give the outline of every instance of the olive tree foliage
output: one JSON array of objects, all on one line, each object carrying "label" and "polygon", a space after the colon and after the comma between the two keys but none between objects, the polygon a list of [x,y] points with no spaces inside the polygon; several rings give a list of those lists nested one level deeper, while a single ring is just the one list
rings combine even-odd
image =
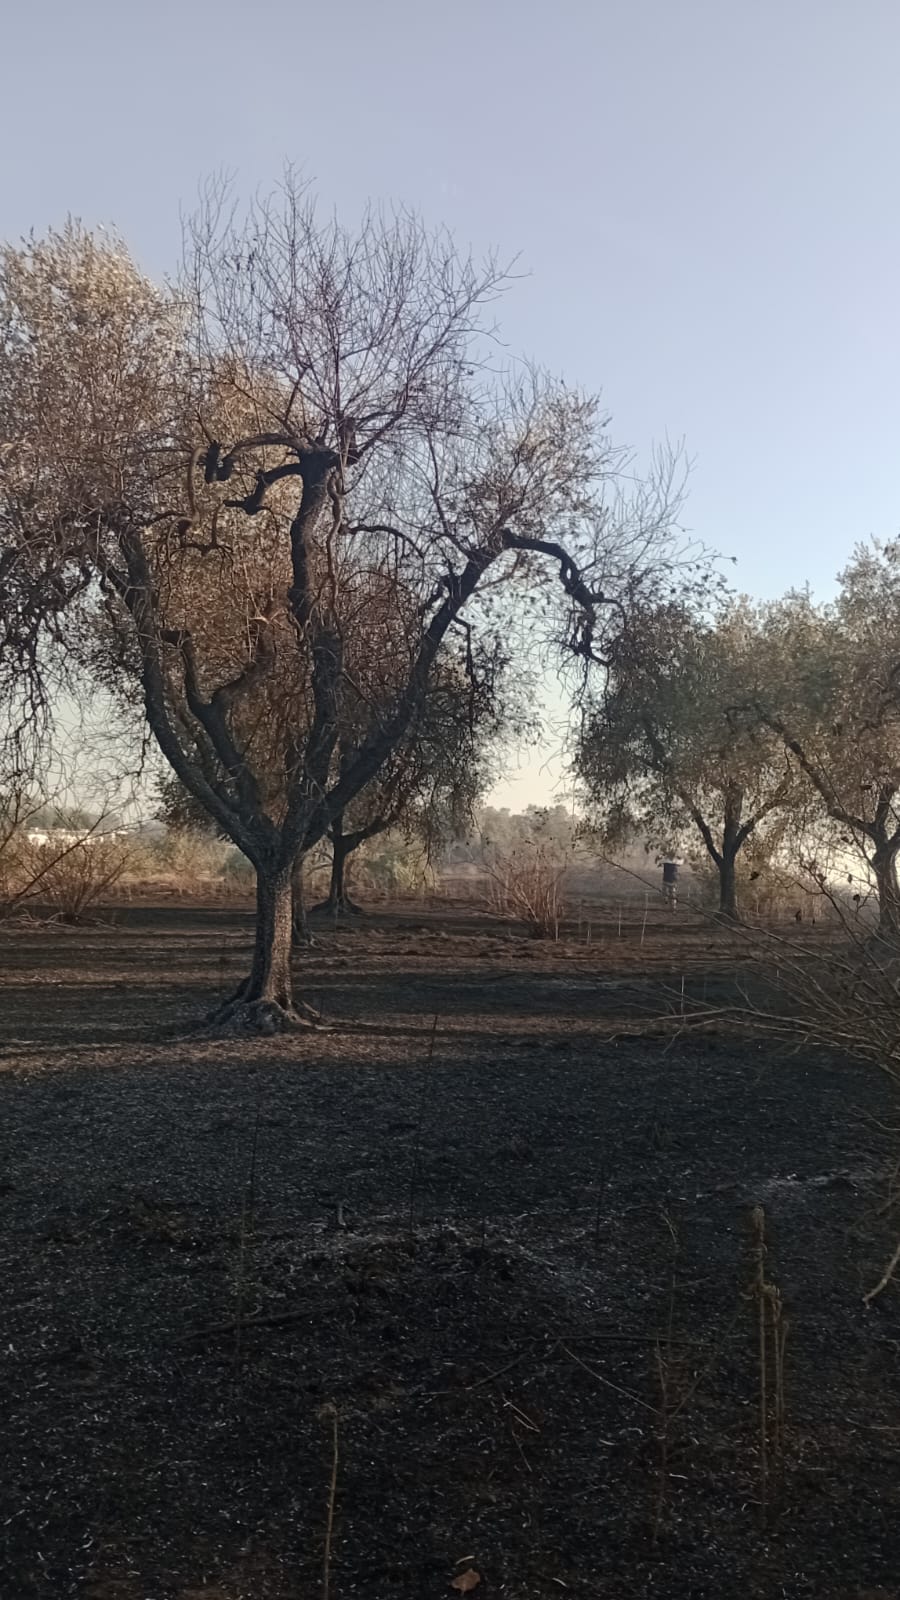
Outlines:
[{"label": "olive tree foliage", "polygon": [[[356,850],[383,833],[398,829],[410,840],[417,839],[429,857],[470,822],[492,779],[497,741],[509,730],[514,712],[499,683],[503,667],[496,652],[487,660],[481,652],[454,659],[453,654],[433,671],[423,702],[403,739],[399,741],[371,783],[333,820],[328,834],[332,853],[330,887],[322,908],[334,914],[356,910],[346,885],[346,866]],[[341,762],[347,741],[342,739]]]},{"label": "olive tree foliage", "polygon": [[[589,663],[603,657],[636,593],[675,559],[667,473],[626,499],[620,490],[624,455],[612,445],[596,401],[530,371],[499,379],[487,359],[485,315],[504,283],[494,263],[479,267],[413,218],[366,216],[355,233],[319,218],[310,196],[289,179],[278,194],[239,213],[212,192],[189,228],[183,276],[173,290],[147,282],[118,243],[71,229],[7,253],[2,319],[16,329],[3,354],[15,448],[4,457],[2,496],[27,536],[90,576],[103,615],[83,641],[96,670],[136,685],[152,735],[180,781],[254,865],[257,882],[257,936],[250,975],[219,1017],[269,1029],[300,1020],[291,974],[291,877],[296,860],[324,836],[385,766],[416,719],[439,662],[468,629],[488,634],[529,605],[532,637]],[[359,645],[371,596],[377,595],[379,648],[368,659],[390,663],[386,695],[370,696]],[[225,631],[205,603],[225,589],[230,597]]]},{"label": "olive tree foliage", "polygon": [[731,921],[738,917],[739,862],[752,849],[756,873],[767,852],[782,843],[785,819],[794,813],[801,790],[796,771],[777,734],[761,720],[752,702],[760,668],[760,634],[757,619],[745,604],[732,605],[711,618],[701,617],[676,601],[643,611],[613,645],[605,688],[586,710],[573,762],[596,825],[611,846],[635,835],[664,852],[699,854],[711,860],[718,878],[720,916]]},{"label": "olive tree foliage", "polygon": [[[40,796],[54,693],[59,687],[60,648],[91,581],[91,568],[78,549],[68,549],[61,539],[55,487],[50,480],[68,477],[76,495],[78,470],[73,470],[72,441],[89,403],[86,381],[81,385],[72,369],[56,370],[57,353],[48,347],[48,318],[32,318],[24,308],[44,296],[55,270],[68,255],[75,231],[27,251],[0,247],[0,789],[6,814],[13,815]],[[52,463],[39,446],[30,422],[50,385],[57,387],[61,414],[71,413],[68,423],[62,420]],[[104,298],[102,254],[86,252],[82,269],[95,285],[95,306]]]},{"label": "olive tree foliage", "polygon": [[900,635],[900,547],[861,545],[840,577],[836,601],[817,607],[805,593],[793,594],[765,610],[765,638],[774,668],[767,673],[767,689],[759,695],[758,710],[782,741],[803,777],[822,817],[832,824],[830,843],[832,856],[836,846],[864,863],[864,873],[874,884],[878,899],[880,932],[894,942],[900,933]]}]

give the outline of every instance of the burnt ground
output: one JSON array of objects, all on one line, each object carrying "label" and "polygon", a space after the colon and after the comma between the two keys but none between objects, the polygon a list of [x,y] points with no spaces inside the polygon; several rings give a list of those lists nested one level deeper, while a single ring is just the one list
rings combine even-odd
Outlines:
[{"label": "burnt ground", "polygon": [[[334,1020],[334,1031],[265,1041],[217,1041],[188,1033],[212,995],[240,977],[250,945],[247,913],[175,908],[119,911],[114,924],[85,929],[19,928],[0,932],[0,1263],[4,1280],[0,1330],[0,1592],[5,1600],[302,1600],[324,1594],[323,1558],[336,1438],[330,1600],[415,1600],[451,1594],[454,1576],[477,1570],[477,1597],[836,1597],[881,1600],[900,1594],[900,1293],[892,1286],[866,1312],[861,1302],[894,1246],[898,1218],[885,1213],[893,1151],[884,1123],[897,1120],[888,1082],[849,1062],[663,1029],[652,1020],[694,994],[714,997],[735,982],[734,951],[686,924],[592,929],[592,939],[541,947],[479,917],[419,910],[320,932],[319,948],[301,958],[308,994]],[[766,1518],[760,1506],[760,1370],[750,1212],[765,1208],[767,1281],[780,1289],[786,1326],[783,1449],[779,1460],[771,1406]]]}]

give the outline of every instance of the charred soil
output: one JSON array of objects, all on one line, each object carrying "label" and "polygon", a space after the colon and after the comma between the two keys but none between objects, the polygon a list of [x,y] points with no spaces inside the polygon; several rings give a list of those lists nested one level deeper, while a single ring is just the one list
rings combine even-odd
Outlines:
[{"label": "charred soil", "polygon": [[[21,1600],[304,1600],[322,1594],[328,1521],[330,1600],[416,1600],[445,1595],[462,1572],[478,1572],[475,1597],[721,1600],[728,1596],[888,1600],[900,1590],[900,1293],[893,1287],[863,1309],[900,1229],[889,1201],[896,1109],[887,1080],[845,1061],[679,1031],[678,1008],[740,982],[739,952],[724,936],[671,920],[619,930],[598,917],[590,933],[545,947],[481,916],[418,909],[318,925],[315,946],[296,957],[305,997],[332,1025],[271,1038],[219,1039],[191,1031],[211,1004],[239,983],[251,950],[250,916],[212,906],[120,910],[107,926],[0,931],[1,1254],[4,1290],[0,1324],[0,1594]],[[781,1291],[785,1332],[783,1447],[779,1452],[769,1359],[765,1516],[762,1502],[759,1331],[750,1216],[754,1206],[766,1213],[765,1279]]]}]

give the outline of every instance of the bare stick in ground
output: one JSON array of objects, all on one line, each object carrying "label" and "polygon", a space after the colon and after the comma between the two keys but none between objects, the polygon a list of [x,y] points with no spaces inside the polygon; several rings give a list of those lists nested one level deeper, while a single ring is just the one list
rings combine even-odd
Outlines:
[{"label": "bare stick in ground", "polygon": [[422,1129],[427,1095],[430,1089],[431,1073],[439,1016],[434,1014],[424,1072],[416,1126],[416,1137],[411,1168],[408,1213],[408,1228],[411,1239],[414,1232],[414,1212],[420,1165]]},{"label": "bare stick in ground", "polygon": [[765,1214],[762,1207],[756,1206],[752,1214],[755,1265],[754,1286],[754,1296],[756,1303],[759,1376],[759,1474],[760,1516],[763,1529],[767,1527],[768,1511],[768,1423],[767,1414],[768,1392],[765,1302]]},{"label": "bare stick in ground", "polygon": [[893,1278],[900,1261],[900,1240],[896,1247],[881,1277],[874,1287],[863,1296],[863,1303],[868,1307],[887,1287]]},{"label": "bare stick in ground", "polygon": [[241,1362],[246,1283],[246,1266],[248,1238],[252,1229],[255,1210],[256,1171],[260,1117],[260,1106],[257,1102],[251,1145],[249,1169],[243,1191],[239,1245],[237,1284],[237,1312],[234,1322],[234,1362],[235,1376],[239,1371]]},{"label": "bare stick in ground", "polygon": [[332,1402],[322,1408],[319,1416],[332,1419],[332,1461],[328,1495],[321,1592],[322,1600],[329,1600],[330,1592],[331,1558],[339,1462],[339,1437],[337,1408]]},{"label": "bare stick in ground", "polygon": [[774,1456],[779,1492],[783,1486],[785,1413],[784,1366],[788,1324],[784,1317],[781,1291],[768,1278],[766,1270],[767,1243],[765,1210],[757,1205],[751,1213],[754,1261],[753,1297],[755,1301],[759,1375],[759,1441],[760,1519],[764,1531],[768,1525],[771,1502],[770,1462]]},{"label": "bare stick in ground", "polygon": [[657,1339],[655,1353],[656,1367],[660,1390],[659,1473],[652,1526],[652,1543],[658,1544],[669,1483],[669,1462],[672,1409],[670,1402],[672,1371],[672,1349],[679,1241],[674,1225],[667,1213],[663,1210],[663,1218],[670,1233],[672,1245],[672,1255],[666,1332],[664,1345]]},{"label": "bare stick in ground", "polygon": [[776,1290],[776,1296],[773,1302],[773,1340],[776,1370],[775,1418],[776,1432],[776,1447],[779,1477],[779,1493],[783,1493],[784,1483],[785,1415],[785,1399],[784,1378],[786,1345],[789,1323],[783,1316],[782,1303],[780,1292]]},{"label": "bare stick in ground", "polygon": [[605,1200],[610,1175],[609,1162],[605,1155],[599,1164],[597,1194],[595,1207],[593,1233],[593,1242],[595,1250],[600,1250],[600,1235],[603,1205]]}]

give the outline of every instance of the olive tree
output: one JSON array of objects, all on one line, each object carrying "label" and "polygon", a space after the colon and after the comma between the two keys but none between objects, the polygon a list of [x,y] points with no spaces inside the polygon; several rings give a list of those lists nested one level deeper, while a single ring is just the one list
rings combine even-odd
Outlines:
[{"label": "olive tree", "polygon": [[16,484],[15,493],[0,493],[0,790],[5,808],[13,813],[30,804],[35,788],[40,788],[54,691],[58,686],[58,650],[72,612],[91,581],[86,563],[62,549],[43,510],[42,467],[31,455],[23,434],[20,386],[12,380],[31,355],[29,343],[36,335],[18,313],[19,263],[14,251],[0,252],[0,464],[0,485]]},{"label": "olive tree", "polygon": [[797,765],[826,819],[832,823],[837,843],[863,859],[878,896],[880,932],[895,941],[900,932],[900,630],[900,549],[896,546],[860,546],[840,578],[838,596],[830,606],[815,606],[807,594],[793,594],[767,609],[765,623],[766,646],[777,669],[767,672],[767,688],[760,693],[757,709]]},{"label": "olive tree", "polygon": [[778,737],[748,702],[760,668],[759,628],[749,607],[736,604],[711,619],[696,615],[677,600],[644,610],[613,644],[605,687],[586,711],[575,755],[575,769],[593,813],[610,843],[637,832],[647,843],[666,850],[698,848],[716,867],[719,913],[726,920],[738,919],[738,862],[752,840],[758,851],[768,832],[780,837],[779,820],[796,805],[799,787],[796,772]]},{"label": "olive tree", "polygon": [[[312,199],[289,180],[277,197],[238,213],[211,194],[191,225],[182,279],[171,289],[147,282],[121,246],[72,229],[8,252],[0,296],[19,333],[2,358],[15,398],[16,450],[0,491],[31,536],[57,540],[67,559],[90,570],[104,618],[85,647],[97,671],[137,683],[150,732],[181,783],[252,862],[257,880],[256,942],[249,975],[218,1017],[270,1031],[310,1015],[292,987],[291,881],[296,859],[322,839],[387,764],[418,717],[430,683],[456,638],[505,627],[528,607],[531,637],[587,663],[602,659],[628,605],[656,569],[672,564],[671,475],[665,471],[625,497],[620,481],[625,458],[611,443],[597,402],[528,370],[497,378],[489,361],[485,312],[504,284],[493,263],[480,268],[413,218],[367,216],[354,233],[318,217]],[[378,651],[389,692],[374,698],[353,673],[371,595],[378,594]],[[228,589],[228,630],[216,627],[214,598]]]}]

